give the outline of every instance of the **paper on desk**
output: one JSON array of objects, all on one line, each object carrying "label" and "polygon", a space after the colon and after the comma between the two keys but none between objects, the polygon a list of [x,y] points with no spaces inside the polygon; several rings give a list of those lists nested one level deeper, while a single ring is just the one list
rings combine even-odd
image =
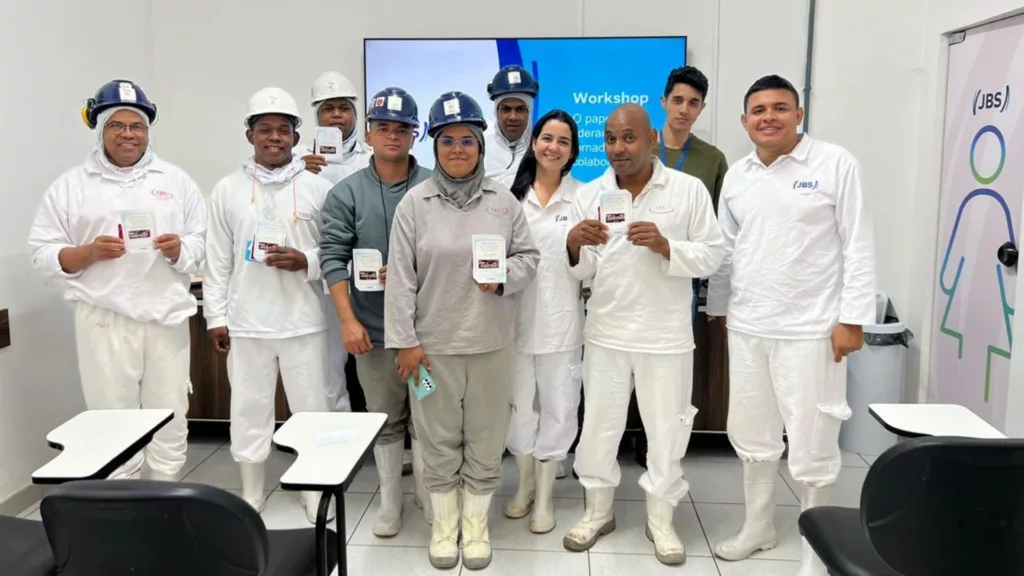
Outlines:
[{"label": "paper on desk", "polygon": [[359,435],[356,431],[350,430],[337,430],[333,431],[322,433],[314,437],[313,440],[314,445],[321,446],[340,443],[353,442],[358,439]]}]

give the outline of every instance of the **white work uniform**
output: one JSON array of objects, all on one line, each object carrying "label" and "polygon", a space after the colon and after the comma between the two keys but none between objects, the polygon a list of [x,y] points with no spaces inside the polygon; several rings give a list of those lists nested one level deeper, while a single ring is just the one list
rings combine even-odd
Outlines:
[{"label": "white work uniform", "polygon": [[[328,288],[324,283],[321,302],[327,326],[328,335],[328,376],[329,404],[333,411],[351,412],[350,396],[347,390],[347,382],[345,367],[348,357],[348,353],[342,342],[342,338],[335,305]],[[372,150],[356,137],[355,132],[345,147],[348,151],[342,163],[331,163],[321,168],[320,176],[328,180],[333,186],[350,175],[368,166],[372,155]],[[303,151],[295,151],[301,157],[313,154],[313,144],[309,143]]]},{"label": "white work uniform", "polygon": [[[204,260],[205,204],[197,184],[181,169],[156,157],[131,178],[114,172],[99,161],[95,152],[83,164],[65,173],[46,191],[28,238],[35,267],[54,277],[64,279],[64,299],[75,303],[76,340],[80,375],[87,409],[161,408],[174,410],[173,420],[156,433],[145,451],[145,460],[153,472],[171,476],[181,471],[186,455],[190,357],[188,319],[197,312],[197,302],[190,292],[190,273],[198,273]],[[99,235],[118,237],[122,211],[151,212],[154,222],[153,237],[176,233],[181,239],[180,257],[172,264],[156,249],[128,253],[116,259],[98,262],[75,274],[64,273],[58,258],[61,250],[92,243]],[[112,477],[132,477],[140,470],[144,456],[140,453],[113,473]]]},{"label": "white work uniform", "polygon": [[532,186],[522,202],[531,233],[541,253],[535,280],[518,295],[516,346],[512,387],[513,410],[507,441],[508,448],[513,455],[531,455],[540,460],[564,460],[576,436],[578,428],[578,410],[582,380],[583,305],[579,280],[571,275],[565,259],[566,239],[572,217],[572,204],[581,183],[566,174],[546,206],[542,208]]},{"label": "white work uniform", "polygon": [[530,146],[531,133],[529,125],[522,136],[517,142],[509,142],[501,132],[497,125],[492,133],[485,134],[485,176],[498,181],[510,181],[515,177],[522,160]]},{"label": "white work uniform", "polygon": [[[570,270],[578,280],[593,278],[585,329],[584,379],[585,417],[574,468],[586,489],[617,487],[621,478],[616,454],[624,430],[634,378],[639,408],[649,442],[648,469],[638,483],[647,492],[674,505],[689,492],[681,467],[697,410],[691,405],[694,343],[691,317],[692,279],[711,275],[718,268],[726,249],[714,213],[711,198],[700,179],[666,168],[653,156],[653,177],[632,203],[632,222],[653,222],[670,244],[670,259],[627,241],[625,233],[612,234],[605,245],[581,247],[579,262]],[[619,189],[613,168],[580,190],[574,205],[572,226],[585,219],[597,219],[601,193]]]},{"label": "white work uniform", "polygon": [[804,135],[794,150],[765,167],[755,152],[734,164],[726,174],[719,204],[719,221],[729,250],[722,266],[710,282],[707,309],[708,316],[727,316],[730,364],[729,438],[742,460],[755,462],[778,460],[784,451],[783,424],[789,439],[789,466],[793,478],[815,489],[835,483],[842,464],[838,436],[841,423],[852,415],[846,401],[846,362],[835,363],[830,337],[837,323],[864,325],[875,321],[873,234],[863,202],[858,163],[846,149]]},{"label": "white work uniform", "polygon": [[[326,325],[321,302],[323,292],[319,262],[319,248],[322,207],[331,183],[305,170],[282,184],[263,185],[241,169],[221,180],[214,188],[211,200],[211,217],[207,240],[207,264],[204,282],[204,311],[208,329],[226,326],[229,331],[228,377],[231,383],[231,451],[236,462],[263,463],[269,455],[274,423],[274,402],[279,369],[291,412],[328,410]],[[270,219],[285,227],[285,245],[303,252],[309,269],[298,272],[286,271],[246,259],[246,253],[261,220]]]}]

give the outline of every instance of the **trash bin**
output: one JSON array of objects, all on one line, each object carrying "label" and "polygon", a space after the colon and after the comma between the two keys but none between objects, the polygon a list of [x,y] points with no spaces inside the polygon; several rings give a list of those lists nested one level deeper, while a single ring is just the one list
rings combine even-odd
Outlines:
[{"label": "trash bin", "polygon": [[839,442],[842,449],[851,452],[869,455],[879,455],[897,442],[896,436],[883,428],[869,413],[869,405],[875,403],[901,403],[904,385],[906,357],[909,344],[913,337],[892,300],[884,293],[876,294],[876,324],[863,327],[865,341],[862,349],[847,357],[847,400],[853,414],[841,427]]}]

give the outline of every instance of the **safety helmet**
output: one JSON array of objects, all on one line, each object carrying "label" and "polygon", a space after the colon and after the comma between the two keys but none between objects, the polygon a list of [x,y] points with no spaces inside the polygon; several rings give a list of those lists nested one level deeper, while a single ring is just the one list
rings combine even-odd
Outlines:
[{"label": "safety helmet", "polygon": [[90,128],[95,129],[99,114],[108,109],[120,106],[127,106],[137,109],[146,115],[152,125],[157,119],[157,106],[149,100],[141,88],[133,82],[128,80],[116,79],[105,84],[98,89],[94,97],[87,99],[81,111],[83,122]]},{"label": "safety helmet", "polygon": [[294,119],[294,125],[297,129],[301,124],[301,119],[296,100],[284,90],[276,87],[268,87],[260,90],[251,97],[249,103],[249,109],[244,122],[246,128],[251,128],[251,122],[254,117],[267,114],[276,114],[288,116]]},{"label": "safety helmet", "polygon": [[396,87],[388,87],[378,92],[371,98],[366,116],[366,121],[393,121],[415,126],[419,126],[417,103],[404,89]]},{"label": "safety helmet", "polygon": [[454,124],[469,124],[477,126],[482,130],[487,130],[487,125],[482,110],[476,101],[468,95],[459,91],[453,91],[442,94],[432,105],[429,113],[428,124],[428,134],[434,138],[444,127]]},{"label": "safety helmet", "polygon": [[501,68],[486,88],[492,101],[503,95],[513,93],[523,93],[535,98],[539,90],[539,85],[530,72],[518,65],[511,65]]},{"label": "safety helmet", "polygon": [[354,101],[358,100],[358,95],[354,86],[349,79],[337,72],[330,71],[322,74],[314,81],[311,90],[311,106],[315,106],[319,103],[329,99],[338,98],[350,99]]}]

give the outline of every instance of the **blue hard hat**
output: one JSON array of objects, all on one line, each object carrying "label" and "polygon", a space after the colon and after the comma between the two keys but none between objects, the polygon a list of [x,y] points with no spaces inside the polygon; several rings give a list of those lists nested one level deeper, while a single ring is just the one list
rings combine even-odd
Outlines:
[{"label": "blue hard hat", "polygon": [[459,91],[453,91],[442,94],[430,108],[428,123],[428,133],[432,138],[445,127],[454,124],[469,124],[477,126],[484,132],[487,128],[487,124],[480,106],[471,96]]},{"label": "blue hard hat", "polygon": [[539,85],[530,72],[518,65],[511,65],[501,68],[486,88],[492,101],[503,95],[513,93],[523,93],[535,98],[539,90]]},{"label": "blue hard hat", "polygon": [[118,79],[110,81],[99,88],[93,98],[89,98],[82,110],[82,119],[89,128],[96,128],[97,119],[99,114],[108,109],[120,106],[126,106],[134,108],[145,114],[151,124],[155,122],[157,117],[157,107],[146,95],[138,85],[131,81]]},{"label": "blue hard hat", "polygon": [[369,108],[366,115],[366,121],[393,121],[414,126],[419,126],[418,113],[418,107],[414,99],[404,89],[396,87],[388,87],[376,93],[369,101]]}]

